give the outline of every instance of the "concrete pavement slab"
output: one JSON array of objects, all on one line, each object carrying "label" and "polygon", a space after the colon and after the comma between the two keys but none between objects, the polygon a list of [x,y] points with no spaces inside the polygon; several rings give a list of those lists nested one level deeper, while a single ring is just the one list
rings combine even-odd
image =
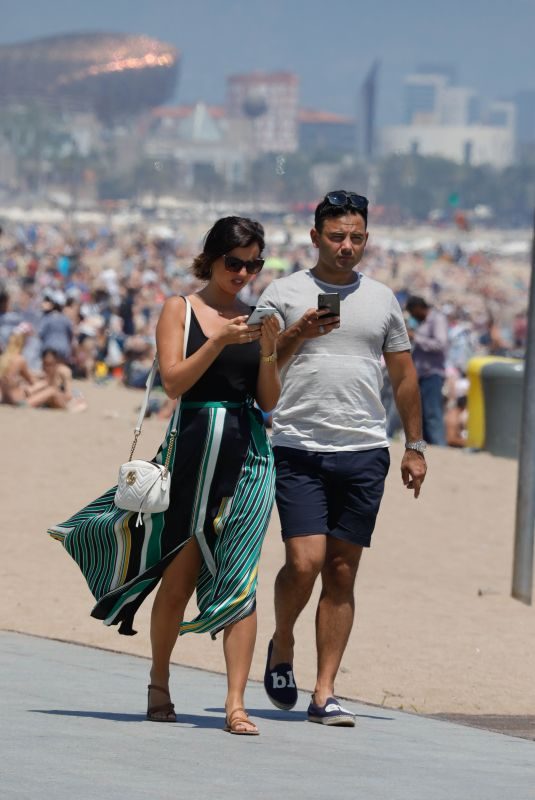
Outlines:
[{"label": "concrete pavement slab", "polygon": [[1,800],[147,800],[200,800],[209,797],[218,800],[305,800],[505,800],[533,800],[535,796],[535,747],[533,742],[423,717],[351,702],[343,702],[357,714],[356,728],[331,728],[307,723],[305,713],[309,698],[301,694],[296,710],[286,714],[271,707],[261,684],[250,682],[247,693],[248,710],[261,729],[260,737],[234,737],[223,732],[226,677],[201,670],[172,666],[171,688],[178,715],[178,724],[156,724],[145,721],[146,688],[149,665],[147,659],[3,631],[0,635],[0,675],[2,688],[0,786]]}]

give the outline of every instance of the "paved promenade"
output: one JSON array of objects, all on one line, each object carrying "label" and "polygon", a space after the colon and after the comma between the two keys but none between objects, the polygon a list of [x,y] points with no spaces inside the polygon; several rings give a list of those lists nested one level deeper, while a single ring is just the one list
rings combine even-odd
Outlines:
[{"label": "paved promenade", "polygon": [[306,722],[307,696],[301,695],[296,711],[280,713],[268,703],[261,684],[251,682],[247,695],[248,709],[262,731],[259,737],[238,737],[223,733],[225,676],[189,668],[173,667],[172,691],[179,722],[174,725],[148,723],[144,718],[148,664],[147,659],[3,631],[0,635],[0,684],[2,688],[0,783],[2,800],[182,800],[242,800],[433,800],[533,800],[535,796],[535,746],[533,742],[401,712],[345,702],[358,715],[355,729],[328,728]]}]

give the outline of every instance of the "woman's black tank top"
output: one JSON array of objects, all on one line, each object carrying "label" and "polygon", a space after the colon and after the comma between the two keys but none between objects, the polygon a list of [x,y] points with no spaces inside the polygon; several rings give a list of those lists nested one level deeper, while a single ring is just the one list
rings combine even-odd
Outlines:
[{"label": "woman's black tank top", "polygon": [[[244,345],[227,345],[217,357],[213,363],[199,379],[182,397],[183,401],[223,401],[242,402],[255,395],[258,374],[260,350],[258,340]],[[198,350],[207,340],[192,307],[191,320],[186,352],[188,357]]]}]

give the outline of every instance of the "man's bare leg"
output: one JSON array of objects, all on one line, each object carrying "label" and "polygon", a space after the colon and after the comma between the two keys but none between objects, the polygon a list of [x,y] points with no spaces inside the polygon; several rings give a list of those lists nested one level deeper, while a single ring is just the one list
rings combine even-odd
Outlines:
[{"label": "man's bare leg", "polygon": [[327,537],[325,565],[322,570],[322,589],[316,615],[316,637],[318,660],[318,671],[313,702],[322,707],[328,698],[334,695],[334,684],[354,621],[354,587],[359,563],[363,548],[359,546],[331,537]]},{"label": "man's bare leg", "polygon": [[286,553],[286,562],[279,572],[275,582],[275,613],[276,627],[273,636],[273,648],[270,664],[271,668],[280,663],[293,663],[294,636],[293,632],[296,621],[310,598],[316,578],[324,566],[326,551],[326,536],[321,534],[289,538],[285,543]]}]

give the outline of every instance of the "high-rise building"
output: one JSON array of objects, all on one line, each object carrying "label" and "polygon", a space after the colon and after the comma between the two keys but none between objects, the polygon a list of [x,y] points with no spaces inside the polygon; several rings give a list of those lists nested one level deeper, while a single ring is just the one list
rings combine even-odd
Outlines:
[{"label": "high-rise building", "polygon": [[381,133],[381,154],[410,153],[425,156],[437,156],[463,163],[475,165],[487,163],[501,169],[514,161],[515,149],[515,113],[512,103],[495,102],[480,110],[477,94],[470,88],[450,84],[451,77],[446,70],[431,72],[420,72],[409,75],[405,80],[405,125],[384,127]]},{"label": "high-rise building", "polygon": [[445,70],[441,72],[420,72],[409,75],[405,80],[405,124],[470,125],[479,121],[479,110],[477,96],[473,89],[450,84],[450,75]]},{"label": "high-rise building", "polygon": [[519,92],[515,95],[514,102],[516,110],[517,134],[517,141],[520,147],[531,146],[535,145],[535,90],[524,90]]},{"label": "high-rise building", "polygon": [[404,120],[406,124],[432,124],[437,122],[439,118],[442,95],[449,81],[445,75],[416,73],[407,76],[405,80],[405,111]]},{"label": "high-rise building", "polygon": [[470,125],[475,124],[479,121],[480,113],[478,98],[474,90],[468,87],[448,86],[441,91],[440,103],[438,111],[438,123],[444,125]]},{"label": "high-rise building", "polygon": [[251,125],[254,143],[258,152],[290,153],[296,151],[298,147],[298,79],[296,75],[284,72],[272,73],[255,72],[248,74],[235,75],[227,78],[227,116],[231,119],[248,119]]},{"label": "high-rise building", "polygon": [[357,132],[358,130],[357,148],[359,155],[367,159],[373,158],[376,147],[376,119],[377,97],[377,85],[379,66],[379,61],[376,60],[372,65],[363,82],[360,88]]}]

